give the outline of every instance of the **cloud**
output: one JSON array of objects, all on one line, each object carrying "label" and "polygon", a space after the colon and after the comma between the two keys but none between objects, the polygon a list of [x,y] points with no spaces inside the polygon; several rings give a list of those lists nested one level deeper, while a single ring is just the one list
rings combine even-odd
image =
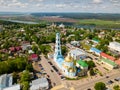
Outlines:
[{"label": "cloud", "polygon": [[114,3],[113,5],[117,7],[120,7],[120,4],[118,3]]},{"label": "cloud", "polygon": [[58,8],[64,8],[68,6],[65,4],[56,4],[55,6]]},{"label": "cloud", "polygon": [[11,3],[6,6],[11,7],[18,7],[22,8],[27,7],[28,3],[22,3],[18,1],[19,2],[15,1],[14,3]]},{"label": "cloud", "polygon": [[109,0],[113,3],[120,3],[120,1],[118,0]]},{"label": "cloud", "polygon": [[30,2],[43,2],[45,0],[30,0]]},{"label": "cloud", "polygon": [[19,1],[17,0],[12,0],[13,3],[17,3]]},{"label": "cloud", "polygon": [[99,4],[102,3],[102,0],[93,0],[94,5],[95,4]]}]

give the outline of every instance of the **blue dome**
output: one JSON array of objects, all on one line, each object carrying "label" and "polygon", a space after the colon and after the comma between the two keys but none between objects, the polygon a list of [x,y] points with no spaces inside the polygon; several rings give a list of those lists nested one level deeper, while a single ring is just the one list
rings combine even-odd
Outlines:
[{"label": "blue dome", "polygon": [[58,57],[56,61],[58,65],[59,66],[61,67],[64,60],[64,58],[62,57],[59,58]]}]

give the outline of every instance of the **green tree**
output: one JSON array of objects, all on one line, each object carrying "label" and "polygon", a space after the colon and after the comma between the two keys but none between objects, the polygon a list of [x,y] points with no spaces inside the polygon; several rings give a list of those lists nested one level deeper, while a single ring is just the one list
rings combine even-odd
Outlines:
[{"label": "green tree", "polygon": [[63,46],[61,47],[62,51],[62,55],[65,55],[67,53],[68,49],[67,50],[66,46]]},{"label": "green tree", "polygon": [[38,52],[38,47],[34,45],[33,44],[32,49],[35,53]]},{"label": "green tree", "polygon": [[88,69],[90,69],[94,67],[95,67],[95,63],[91,60],[90,61],[86,61],[86,62],[88,65]]},{"label": "green tree", "polygon": [[24,81],[23,83],[22,81],[22,90],[29,90],[29,82],[28,81]]},{"label": "green tree", "polygon": [[26,71],[22,71],[24,72],[22,73],[20,81],[23,82],[28,81],[29,83],[30,79],[30,75],[29,71],[25,70]]},{"label": "green tree", "polygon": [[33,71],[33,67],[31,63],[28,63],[26,66],[26,70],[30,71],[31,73]]},{"label": "green tree", "polygon": [[106,90],[106,87],[104,83],[103,82],[99,82],[97,83],[96,83],[94,87],[95,89],[96,90]]},{"label": "green tree", "polygon": [[120,86],[118,85],[116,85],[112,88],[115,90],[120,90]]},{"label": "green tree", "polygon": [[17,72],[13,72],[12,74],[13,78],[13,84],[17,83],[18,75],[18,73]]},{"label": "green tree", "polygon": [[89,72],[91,76],[95,75],[95,73],[92,67]]}]

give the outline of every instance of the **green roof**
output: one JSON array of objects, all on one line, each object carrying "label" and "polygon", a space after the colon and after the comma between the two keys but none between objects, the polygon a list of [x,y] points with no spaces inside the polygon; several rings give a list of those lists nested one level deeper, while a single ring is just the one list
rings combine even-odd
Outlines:
[{"label": "green roof", "polygon": [[116,63],[108,59],[104,59],[104,58],[101,60],[113,66],[116,66]]},{"label": "green roof", "polygon": [[95,38],[91,39],[97,42],[99,42],[101,41]]},{"label": "green roof", "polygon": [[84,67],[88,67],[88,65],[85,61],[81,60],[77,60],[77,62],[80,66]]}]

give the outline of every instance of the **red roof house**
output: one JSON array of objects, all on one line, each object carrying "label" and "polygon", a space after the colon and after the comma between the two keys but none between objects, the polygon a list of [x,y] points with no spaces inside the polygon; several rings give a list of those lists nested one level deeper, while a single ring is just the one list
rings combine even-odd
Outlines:
[{"label": "red roof house", "polygon": [[21,47],[21,46],[18,46],[14,48],[18,51],[23,49]]},{"label": "red roof house", "polygon": [[104,58],[106,58],[110,60],[115,61],[116,58],[107,54],[102,52],[100,55]]},{"label": "red roof house", "polygon": [[120,65],[120,59],[115,61],[116,63],[116,64]]},{"label": "red roof house", "polygon": [[11,52],[14,52],[15,51],[15,47],[11,47],[9,48]]},{"label": "red roof house", "polygon": [[33,61],[37,61],[38,59],[38,55],[37,54],[34,54],[30,55],[29,59]]},{"label": "red roof house", "polygon": [[107,54],[102,52],[101,54],[100,52],[100,56],[103,56],[101,57],[106,58],[110,60],[115,61],[115,57],[113,57]]}]

